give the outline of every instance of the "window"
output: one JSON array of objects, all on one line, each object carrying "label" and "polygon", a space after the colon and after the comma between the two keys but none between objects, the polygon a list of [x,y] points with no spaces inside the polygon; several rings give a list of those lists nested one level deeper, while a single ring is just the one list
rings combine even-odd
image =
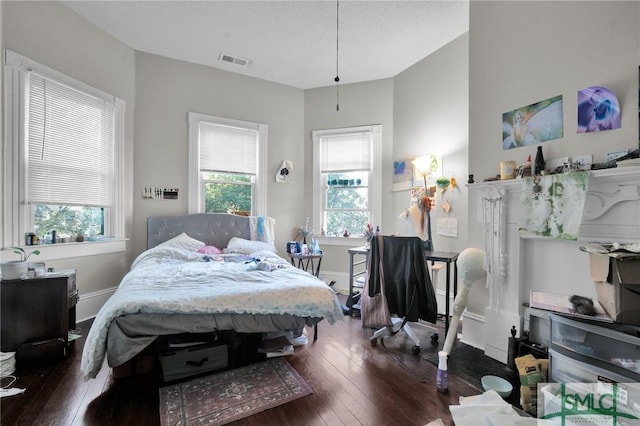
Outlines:
[{"label": "window", "polygon": [[6,220],[4,245],[23,245],[25,232],[34,232],[41,240],[50,241],[55,229],[57,238],[73,241],[79,236],[95,239],[103,237],[124,237],[123,202],[123,187],[124,101],[40,64],[9,50],[5,50],[5,121],[7,129],[5,143],[5,212]]},{"label": "window", "polygon": [[267,125],[227,119],[195,113],[189,113],[190,168],[189,173],[189,213],[208,212],[243,212],[253,215],[266,215],[266,182],[264,178],[267,132]]},{"label": "window", "polygon": [[353,237],[363,234],[366,223],[379,225],[381,218],[381,181],[380,177],[381,163],[381,125],[313,131],[314,158],[314,230],[324,229],[327,236],[343,236],[346,228]]}]

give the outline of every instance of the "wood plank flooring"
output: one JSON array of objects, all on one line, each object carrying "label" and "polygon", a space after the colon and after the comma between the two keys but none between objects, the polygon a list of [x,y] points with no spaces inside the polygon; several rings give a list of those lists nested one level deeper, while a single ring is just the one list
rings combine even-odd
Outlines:
[{"label": "wood plank flooring", "polygon": [[[235,425],[424,425],[440,417],[449,426],[452,422],[448,406],[458,403],[458,397],[479,394],[481,390],[455,376],[449,375],[449,394],[437,393],[435,383],[436,367],[423,359],[410,353],[410,342],[402,332],[393,338],[396,345],[398,339],[407,339],[407,355],[398,360],[397,353],[392,357],[381,344],[374,346],[365,338],[358,318],[345,317],[343,321],[331,326],[325,321],[319,324],[319,339],[314,343],[298,347],[294,355],[288,357],[288,361],[307,381],[315,392],[311,395],[239,421]],[[96,379],[85,381],[79,371],[84,337],[73,343],[67,356],[63,361],[47,366],[26,368],[16,372],[17,380],[13,386],[26,389],[24,394],[0,399],[0,422],[3,426],[14,425],[159,425],[158,390],[163,385],[159,369],[147,374],[117,379],[113,377],[112,370],[105,365]],[[85,335],[91,321],[78,324]],[[308,332],[312,337],[312,328]]]}]

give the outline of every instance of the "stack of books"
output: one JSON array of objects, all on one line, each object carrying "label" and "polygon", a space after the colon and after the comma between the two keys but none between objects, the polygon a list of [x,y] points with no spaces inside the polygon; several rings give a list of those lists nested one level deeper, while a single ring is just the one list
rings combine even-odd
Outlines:
[{"label": "stack of books", "polygon": [[275,338],[263,340],[260,347],[259,346],[258,352],[266,355],[266,358],[270,358],[282,356],[292,355],[294,352],[294,347],[285,336],[281,336]]}]

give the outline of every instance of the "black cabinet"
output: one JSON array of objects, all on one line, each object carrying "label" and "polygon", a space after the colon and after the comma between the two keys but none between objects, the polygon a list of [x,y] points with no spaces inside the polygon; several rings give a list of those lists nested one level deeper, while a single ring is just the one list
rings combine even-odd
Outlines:
[{"label": "black cabinet", "polygon": [[38,277],[13,280],[0,280],[0,349],[4,352],[17,352],[16,361],[20,362],[20,356],[23,355],[23,359],[37,357],[38,354],[46,354],[49,348],[56,351],[60,349],[63,353],[68,343],[68,332],[70,328],[75,328],[75,306],[77,302],[76,275],[74,270],[54,273],[47,273]]}]

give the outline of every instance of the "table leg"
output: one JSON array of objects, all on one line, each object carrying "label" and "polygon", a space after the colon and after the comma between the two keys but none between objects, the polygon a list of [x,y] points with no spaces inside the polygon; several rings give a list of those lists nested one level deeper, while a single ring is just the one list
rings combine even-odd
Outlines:
[{"label": "table leg", "polygon": [[445,298],[446,296],[445,303],[445,335],[446,335],[449,327],[450,319],[449,315],[450,311],[450,262],[446,262],[446,291]]},{"label": "table leg", "polygon": [[458,260],[454,261],[454,281],[453,296],[454,300],[457,295],[458,287],[458,274],[457,261]]},{"label": "table leg", "polygon": [[348,307],[349,311],[349,315],[353,314],[352,304],[353,306],[353,300],[352,296],[353,292],[353,274],[354,270],[353,263],[354,254],[350,252],[349,273],[349,293],[347,298],[346,305]]},{"label": "table leg", "polygon": [[314,275],[318,278],[319,278],[319,273],[321,265],[322,257],[319,257],[318,259],[318,263],[316,267]]}]

